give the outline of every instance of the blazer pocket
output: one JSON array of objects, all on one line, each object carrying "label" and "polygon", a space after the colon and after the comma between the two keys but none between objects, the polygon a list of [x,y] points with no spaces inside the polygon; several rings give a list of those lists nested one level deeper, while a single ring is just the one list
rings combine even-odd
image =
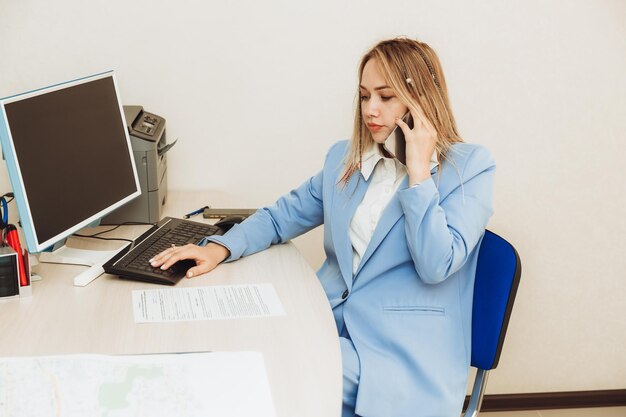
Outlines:
[{"label": "blazer pocket", "polygon": [[383,313],[402,314],[409,314],[428,315],[441,316],[445,315],[445,309],[441,307],[425,306],[383,306]]}]

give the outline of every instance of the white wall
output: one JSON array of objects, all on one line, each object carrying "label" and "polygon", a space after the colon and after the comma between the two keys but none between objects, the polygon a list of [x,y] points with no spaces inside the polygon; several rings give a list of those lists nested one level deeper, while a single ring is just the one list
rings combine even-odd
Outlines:
[{"label": "white wall", "polygon": [[[143,104],[147,110],[167,117],[169,138],[181,138],[169,155],[170,189],[214,189],[225,197],[211,205],[233,204],[243,207],[267,204],[320,169],[325,152],[333,142],[350,136],[358,59],[376,40],[403,34],[426,41],[438,51],[444,66],[460,131],[467,141],[481,143],[492,150],[498,164],[495,209],[490,228],[508,238],[519,250],[525,270],[500,368],[491,376],[490,391],[494,393],[626,388],[626,269],[625,170],[622,155],[626,154],[626,3],[619,1],[415,1],[259,0],[222,2],[212,1],[156,1],[0,0],[0,97],[108,69],[115,69],[125,104]],[[296,241],[314,267],[322,262],[320,229]],[[8,191],[6,172],[2,171],[0,191]]]}]

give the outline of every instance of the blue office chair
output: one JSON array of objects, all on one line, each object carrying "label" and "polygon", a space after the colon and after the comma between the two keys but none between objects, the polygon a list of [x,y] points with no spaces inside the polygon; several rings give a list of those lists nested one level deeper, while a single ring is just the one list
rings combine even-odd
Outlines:
[{"label": "blue office chair", "polygon": [[475,417],[479,413],[484,395],[489,371],[497,367],[514,301],[521,276],[521,265],[518,253],[512,245],[498,235],[486,230],[479,252],[475,279],[473,301],[471,366],[478,368],[468,405],[463,417]]}]

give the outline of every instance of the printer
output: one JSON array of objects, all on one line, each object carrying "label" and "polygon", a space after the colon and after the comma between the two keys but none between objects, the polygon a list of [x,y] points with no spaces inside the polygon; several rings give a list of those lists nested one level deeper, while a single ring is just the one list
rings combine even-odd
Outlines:
[{"label": "printer", "polygon": [[167,144],[166,131],[166,122],[163,117],[144,111],[142,106],[131,105],[123,106],[136,166],[142,194],[133,200],[102,218],[101,224],[119,224],[127,222],[155,223],[161,219],[163,206],[166,202],[167,192],[167,157],[166,153],[175,143]]}]

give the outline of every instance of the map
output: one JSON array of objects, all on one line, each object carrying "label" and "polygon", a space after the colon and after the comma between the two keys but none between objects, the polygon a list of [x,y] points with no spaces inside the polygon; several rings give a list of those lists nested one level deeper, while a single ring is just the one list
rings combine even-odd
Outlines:
[{"label": "map", "polygon": [[0,359],[0,417],[70,417],[99,416],[103,417],[214,416],[226,417],[235,416],[275,416],[262,355],[256,352],[206,353],[110,356],[106,355],[75,355]]}]

